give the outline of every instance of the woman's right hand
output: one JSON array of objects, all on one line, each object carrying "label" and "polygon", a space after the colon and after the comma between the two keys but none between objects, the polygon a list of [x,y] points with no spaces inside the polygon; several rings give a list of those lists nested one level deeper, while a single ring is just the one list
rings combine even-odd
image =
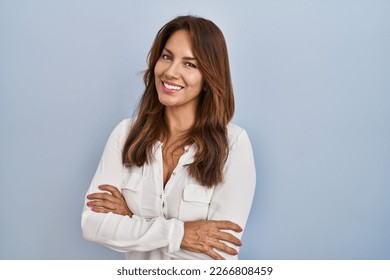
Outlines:
[{"label": "woman's right hand", "polygon": [[233,248],[227,245],[223,241],[239,246],[242,245],[241,241],[233,235],[224,230],[230,230],[241,233],[242,229],[239,225],[229,221],[215,221],[217,220],[204,221],[198,220],[200,221],[189,221],[184,223],[184,236],[181,244],[181,248],[194,252],[203,253],[214,259],[223,260],[224,258],[214,250],[214,248],[231,255],[237,255],[238,252]]},{"label": "woman's right hand", "polygon": [[131,218],[133,214],[129,208],[124,198],[119,189],[113,186],[109,185],[100,185],[99,188],[102,192],[93,193],[88,195],[87,197],[90,201],[87,202],[87,206],[91,207],[91,210],[98,213],[108,213],[110,212],[124,216],[127,215]]}]

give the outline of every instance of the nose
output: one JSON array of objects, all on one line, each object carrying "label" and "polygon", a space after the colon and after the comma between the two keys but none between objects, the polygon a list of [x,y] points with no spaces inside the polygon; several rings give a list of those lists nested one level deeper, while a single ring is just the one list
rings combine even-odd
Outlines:
[{"label": "nose", "polygon": [[174,79],[178,79],[180,76],[180,67],[179,63],[172,62],[169,66],[165,71],[165,73],[164,73],[167,78]]}]

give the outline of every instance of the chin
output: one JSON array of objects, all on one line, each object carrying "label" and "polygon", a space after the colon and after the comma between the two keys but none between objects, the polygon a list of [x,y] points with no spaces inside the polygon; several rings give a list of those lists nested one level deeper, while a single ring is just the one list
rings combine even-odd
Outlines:
[{"label": "chin", "polygon": [[175,105],[173,101],[172,103],[172,100],[166,100],[169,98],[164,97],[160,97],[160,94],[158,97],[160,103],[165,106],[173,106]]}]

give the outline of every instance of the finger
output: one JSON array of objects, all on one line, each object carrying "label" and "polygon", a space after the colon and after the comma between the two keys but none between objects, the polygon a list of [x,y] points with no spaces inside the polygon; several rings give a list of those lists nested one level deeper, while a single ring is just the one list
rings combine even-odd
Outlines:
[{"label": "finger", "polygon": [[112,195],[108,193],[104,193],[105,192],[101,193],[94,193],[87,196],[88,199],[93,200],[107,200],[116,203],[120,203],[120,200]]},{"label": "finger", "polygon": [[218,229],[231,230],[235,231],[236,232],[241,232],[242,230],[242,228],[237,224],[230,221],[211,221],[214,223]]},{"label": "finger", "polygon": [[116,187],[109,185],[100,185],[99,188],[101,190],[107,191],[111,193],[114,197],[119,198],[122,196],[120,192]]},{"label": "finger", "polygon": [[242,246],[242,243],[240,239],[233,235],[227,232],[219,231],[217,232],[210,232],[208,235],[216,240],[222,240],[228,242],[237,246]]},{"label": "finger", "polygon": [[109,213],[111,212],[112,214],[112,210],[106,208],[98,207],[95,207],[91,208],[91,210],[97,213]]},{"label": "finger", "polygon": [[210,250],[206,252],[205,253],[212,258],[216,260],[223,260],[226,258],[224,258],[219,254],[216,252],[211,248],[210,249]]},{"label": "finger", "polygon": [[113,210],[117,209],[119,205],[115,203],[110,202],[106,200],[95,200],[87,203],[87,206],[92,207],[94,207],[105,208],[109,210]]},{"label": "finger", "polygon": [[237,255],[238,253],[238,251],[224,243],[219,241],[214,241],[216,242],[212,242],[210,245],[217,249],[230,255]]},{"label": "finger", "polygon": [[195,252],[199,252],[203,253],[216,260],[224,260],[224,258],[219,254],[212,249],[212,246],[207,245],[203,245],[197,244],[192,243],[190,247],[186,248],[188,250]]}]

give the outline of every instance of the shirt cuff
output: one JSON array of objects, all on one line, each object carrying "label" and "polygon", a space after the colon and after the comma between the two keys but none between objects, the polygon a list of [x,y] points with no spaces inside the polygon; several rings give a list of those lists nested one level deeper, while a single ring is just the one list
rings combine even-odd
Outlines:
[{"label": "shirt cuff", "polygon": [[172,219],[172,220],[174,224],[172,232],[170,241],[168,247],[168,253],[172,253],[180,250],[180,246],[184,235],[184,222],[181,221],[176,219]]}]

